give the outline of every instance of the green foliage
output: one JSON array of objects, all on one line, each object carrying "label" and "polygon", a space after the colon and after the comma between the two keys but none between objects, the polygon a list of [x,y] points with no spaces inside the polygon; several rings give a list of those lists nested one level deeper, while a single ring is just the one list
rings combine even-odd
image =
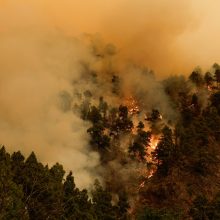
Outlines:
[{"label": "green foliage", "polygon": [[128,110],[127,106],[121,106],[123,105],[119,106],[118,112],[118,116],[115,121],[112,126],[112,130],[117,132],[118,133],[125,133],[130,132],[133,127],[133,122],[131,120],[128,115]]},{"label": "green foliage", "polygon": [[116,207],[115,207],[111,204],[112,198],[110,192],[109,192],[106,190],[104,190],[98,181],[96,181],[94,186],[94,190],[92,191],[92,195],[95,213],[96,213],[98,219],[107,220],[115,220],[116,218]]},{"label": "green foliage", "polygon": [[13,174],[11,170],[10,155],[6,152],[4,147],[3,146],[0,150],[0,219],[4,220],[13,219],[28,219],[28,216],[25,209],[25,205],[23,201],[22,202],[23,197],[23,193],[21,187],[13,182]]},{"label": "green foliage", "polygon": [[85,190],[81,191],[77,188],[76,187],[74,181],[74,177],[72,176],[72,172],[70,172],[66,178],[66,179],[63,185],[63,212],[64,210],[63,216],[62,214],[63,219],[69,219],[73,220],[77,219],[82,220],[91,219],[91,209],[92,205],[88,198],[87,191]]},{"label": "green foliage", "polygon": [[105,130],[104,126],[101,124],[97,123],[93,125],[94,126],[90,128],[86,131],[90,134],[91,138],[90,144],[96,149],[100,150],[104,150],[110,146],[110,137],[104,134],[104,130]]},{"label": "green foliage", "polygon": [[[61,186],[56,185],[61,184],[62,179],[55,177],[54,176],[55,172],[50,172],[47,167],[37,161],[36,155],[32,152],[25,162],[23,178],[24,178],[22,183],[25,196],[25,202],[31,220],[32,219],[45,219],[50,218],[55,219],[59,216],[61,212],[60,207],[60,202],[61,204],[60,198],[56,197],[61,195]],[[56,182],[58,179],[59,183]],[[49,175],[52,174],[52,176]]]},{"label": "green foliage", "polygon": [[127,219],[127,211],[129,207],[126,192],[119,194],[119,203],[115,206],[112,205],[112,199],[111,192],[104,189],[102,187],[98,182],[95,183],[91,199],[86,189],[80,190],[78,189],[75,184],[72,172],[69,173],[64,180],[64,172],[62,165],[57,163],[49,169],[38,162],[36,155],[32,152],[27,159],[19,152],[13,153],[11,157],[6,152],[4,146],[0,150],[0,219],[4,220],[15,219],[29,220],[44,219],[50,219],[55,220],[59,219],[68,220],[97,220],[101,219],[106,220],[120,219],[124,220]]}]

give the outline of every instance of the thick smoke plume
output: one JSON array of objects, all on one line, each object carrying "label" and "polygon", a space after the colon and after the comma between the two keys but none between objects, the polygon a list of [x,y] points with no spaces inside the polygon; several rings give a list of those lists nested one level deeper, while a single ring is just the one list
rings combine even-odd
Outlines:
[{"label": "thick smoke plume", "polygon": [[[12,150],[21,150],[27,154],[34,150],[39,156],[42,161],[52,163],[57,161],[63,164],[65,168],[74,170],[78,186],[83,187],[88,186],[97,176],[92,171],[99,163],[99,156],[90,150],[88,144],[89,139],[86,129],[90,126],[70,112],[62,111],[59,95],[61,91],[73,92],[72,85],[82,90],[90,89],[99,96],[106,90],[108,77],[106,73],[99,91],[91,85],[81,80],[83,71],[82,64],[102,73],[126,70],[121,76],[124,80],[123,88],[126,92],[129,88],[139,96],[146,96],[146,103],[151,103],[149,108],[159,107],[169,117],[174,114],[166,104],[166,98],[162,92],[160,86],[152,81],[147,80],[142,84],[142,76],[138,75],[139,81],[135,76],[138,71],[134,68],[127,71],[123,64],[129,62],[140,65],[146,65],[163,75],[181,70],[186,71],[199,63],[204,57],[213,58],[211,51],[206,51],[206,55],[200,57],[195,51],[201,45],[201,40],[196,43],[194,48],[189,40],[192,32],[195,40],[196,35],[194,31],[201,27],[199,34],[204,32],[200,20],[200,14],[203,10],[203,5],[198,8],[196,3],[189,0],[178,2],[174,0],[148,1],[141,0],[135,1],[120,0],[116,2],[96,0],[89,2],[85,0],[79,1],[23,0],[19,1],[9,0],[0,0],[0,106],[0,141]],[[103,53],[101,37],[102,38],[117,45],[118,49],[110,44],[106,46]],[[134,89],[141,84],[141,88],[146,87],[143,95]],[[92,47],[87,44],[90,32],[92,36]],[[156,97],[153,104],[148,98],[155,93]],[[78,35],[81,40],[72,37]],[[117,53],[117,62],[113,57]],[[114,102],[112,98],[107,101]],[[218,4],[213,0],[213,5]],[[151,88],[146,84],[151,83]],[[97,55],[102,61],[98,60]]]},{"label": "thick smoke plume", "polygon": [[83,33],[98,33],[107,41],[116,44],[119,49],[121,62],[125,60],[144,64],[162,74],[179,73],[185,73],[198,65],[206,67],[210,66],[214,62],[219,62],[219,56],[218,49],[219,45],[218,40],[220,33],[219,26],[216,21],[218,21],[218,9],[220,4],[218,0],[205,1],[194,0],[179,1],[171,0],[162,0],[158,1],[148,0],[140,0],[136,1],[128,0],[111,1],[109,0],[103,1],[99,0],[89,1],[84,0],[80,1],[65,1],[37,0],[30,1],[26,0],[17,1],[9,0],[0,0],[0,18],[2,31],[19,30],[26,28],[34,28],[38,27],[53,28],[63,31],[67,34],[72,35],[79,35]]},{"label": "thick smoke plume", "polygon": [[0,43],[1,52],[0,57],[1,74],[0,91],[0,101],[1,105],[0,114],[1,121],[0,126],[0,141],[12,150],[22,150],[22,152],[29,153],[34,150],[43,162],[54,163],[58,161],[63,164],[66,169],[73,169],[79,186],[84,187],[93,182],[94,177],[89,170],[94,168],[98,163],[99,159],[97,154],[89,150],[88,143],[89,139],[86,130],[88,126],[76,116],[68,112],[63,112],[60,106],[62,104],[58,96],[61,91],[71,91],[71,81],[78,79],[80,70],[77,67],[77,62],[80,56],[86,58],[86,52],[80,44],[53,33],[53,34],[45,32],[41,34],[35,31],[26,31],[25,34],[16,32],[1,36]]}]

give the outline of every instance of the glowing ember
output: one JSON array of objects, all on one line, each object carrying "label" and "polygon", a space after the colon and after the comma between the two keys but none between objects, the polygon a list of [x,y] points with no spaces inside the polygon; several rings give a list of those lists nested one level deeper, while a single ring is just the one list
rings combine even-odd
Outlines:
[{"label": "glowing ember", "polygon": [[130,98],[125,99],[125,103],[124,103],[128,108],[128,110],[129,114],[133,115],[139,113],[140,111],[138,103],[136,99],[132,96],[128,97]]},{"label": "glowing ember", "polygon": [[210,85],[209,86],[208,84],[207,89],[209,92],[213,92],[213,91],[215,87]]},{"label": "glowing ember", "polygon": [[144,181],[140,184],[139,189],[144,187],[145,183],[145,181]]},{"label": "glowing ember", "polygon": [[148,179],[152,177],[154,174],[156,170],[155,168],[151,168],[148,173],[147,179],[148,177]]},{"label": "glowing ember", "polygon": [[138,185],[138,190],[141,190],[139,189],[144,188],[146,181],[153,176],[156,171],[156,166],[154,165],[150,168],[145,168],[141,170],[139,170],[140,175],[142,178],[142,180],[139,186]]}]

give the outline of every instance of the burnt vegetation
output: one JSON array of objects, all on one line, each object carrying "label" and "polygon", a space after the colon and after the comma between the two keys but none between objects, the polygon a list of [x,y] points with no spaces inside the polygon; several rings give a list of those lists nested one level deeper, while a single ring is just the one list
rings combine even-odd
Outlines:
[{"label": "burnt vegetation", "polygon": [[[173,76],[158,82],[167,99],[168,104],[175,113],[175,117],[170,117],[160,109],[160,105],[147,108],[147,103],[143,102],[145,95],[133,94],[134,103],[126,104],[126,95],[122,90],[121,85],[123,80],[120,75],[110,72],[105,80],[109,82],[108,91],[101,97],[89,90],[83,91],[75,91],[71,94],[65,91],[61,93],[62,106],[61,107],[64,112],[72,111],[83,120],[89,122],[87,132],[90,138],[89,148],[100,154],[100,165],[96,167],[101,176],[101,183],[97,180],[87,189],[79,189],[74,183],[74,172],[65,173],[62,165],[58,163],[50,167],[39,162],[34,152],[25,158],[20,151],[9,154],[3,145],[0,150],[0,219],[6,220],[10,219],[55,220],[110,220],[116,219],[123,220],[132,219],[173,220],[184,219],[203,220],[207,219],[214,220],[220,219],[220,89],[220,66],[215,63],[209,72],[203,73],[198,67],[186,78],[182,76]],[[103,83],[102,76],[88,68],[85,74],[86,80],[98,87]],[[143,70],[143,74],[152,76],[152,72]],[[118,102],[114,103],[109,97],[109,93]],[[156,143],[152,142],[156,139]]]}]

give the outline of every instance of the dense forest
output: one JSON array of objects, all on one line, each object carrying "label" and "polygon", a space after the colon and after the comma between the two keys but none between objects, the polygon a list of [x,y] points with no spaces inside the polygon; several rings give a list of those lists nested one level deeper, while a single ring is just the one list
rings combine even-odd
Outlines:
[{"label": "dense forest", "polygon": [[[132,74],[132,88],[128,89],[130,85],[121,74],[108,67],[105,73],[96,71],[86,63],[81,63],[82,74],[80,85],[85,85],[84,90],[74,86],[79,82],[72,82],[73,91],[60,91],[59,96],[59,108],[64,112],[71,112],[87,122],[87,131],[89,138],[89,148],[100,155],[100,162],[95,172],[101,177],[94,181],[94,184],[86,189],[79,189],[74,183],[74,169],[66,174],[62,164],[58,163],[52,166],[42,164],[33,151],[26,159],[20,151],[12,153],[7,153],[7,147],[2,146],[0,152],[0,219],[5,220],[19,219],[46,220],[52,219],[81,220],[108,220],[112,219],[165,220],[191,219],[196,220],[220,220],[220,97],[220,65],[214,64],[208,72],[203,73],[201,69],[197,67],[188,77],[180,76],[171,76],[164,79],[157,79],[153,72],[144,68],[134,66],[136,75]],[[114,53],[113,48],[109,47],[108,54]],[[97,59],[102,59],[103,54],[96,54]]]}]

